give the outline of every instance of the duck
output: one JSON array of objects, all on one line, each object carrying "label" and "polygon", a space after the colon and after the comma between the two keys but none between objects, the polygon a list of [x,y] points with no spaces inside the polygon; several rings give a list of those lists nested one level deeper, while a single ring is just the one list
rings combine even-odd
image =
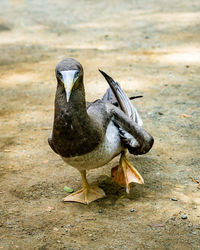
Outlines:
[{"label": "duck", "polygon": [[[112,179],[120,185],[125,187],[128,194],[130,190],[130,183],[135,182],[143,185],[144,181],[141,175],[128,160],[127,154],[139,155],[146,154],[152,148],[154,141],[153,137],[143,128],[143,123],[137,110],[133,105],[129,98],[120,86],[120,84],[114,81],[111,77],[101,70],[99,70],[109,85],[109,87],[103,97],[92,102],[87,102],[85,96],[85,92],[83,80],[84,74],[82,65],[76,60],[72,58],[66,58],[58,63],[55,69],[55,73],[57,81],[57,87],[55,96],[53,128],[48,139],[48,142],[52,150],[62,158],[62,160],[79,171],[82,179],[82,188],[64,198],[63,202],[77,202],[87,204],[106,196],[104,190],[97,186],[90,185],[87,180],[86,176],[86,172],[103,166],[119,155],[120,155],[119,165],[112,168],[111,173]],[[133,99],[139,96],[131,98]]]}]

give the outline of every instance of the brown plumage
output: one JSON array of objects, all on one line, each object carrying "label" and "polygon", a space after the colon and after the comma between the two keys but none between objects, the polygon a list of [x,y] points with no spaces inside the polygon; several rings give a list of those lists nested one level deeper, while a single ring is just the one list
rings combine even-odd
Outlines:
[{"label": "brown plumage", "polygon": [[[87,203],[104,196],[104,192],[97,187],[91,188],[87,182],[86,177],[86,170],[103,166],[108,162],[121,153],[123,157],[121,158],[119,168],[123,166],[124,175],[127,191],[129,191],[129,184],[134,177],[127,177],[125,169],[129,164],[125,157],[125,153],[127,149],[133,154],[143,154],[149,151],[153,144],[153,138],[141,126],[142,122],[137,111],[119,85],[104,72],[100,71],[108,82],[111,87],[106,93],[103,98],[92,103],[86,103],[85,96],[85,92],[83,82],[83,69],[79,62],[73,59],[69,58],[60,62],[56,67],[57,87],[55,101],[55,109],[53,130],[49,140],[49,144],[53,150],[63,158],[66,162],[79,170],[82,176],[83,184],[83,189],[74,194],[65,198],[65,201],[75,201]],[[135,169],[131,169],[135,178],[138,177],[138,183],[143,183],[143,179]],[[116,182],[117,177],[113,178]]]}]

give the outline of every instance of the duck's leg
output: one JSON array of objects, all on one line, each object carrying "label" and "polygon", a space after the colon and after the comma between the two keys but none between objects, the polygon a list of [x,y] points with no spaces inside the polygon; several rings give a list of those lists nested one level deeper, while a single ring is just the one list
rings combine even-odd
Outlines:
[{"label": "duck's leg", "polygon": [[101,198],[105,197],[105,194],[103,190],[97,186],[90,186],[87,181],[86,176],[86,171],[84,170],[85,171],[80,171],[82,179],[82,189],[81,189],[74,193],[70,195],[69,195],[63,199],[63,201],[68,202],[77,202],[81,203],[88,204],[91,202]]},{"label": "duck's leg", "polygon": [[112,179],[117,183],[122,186],[126,186],[126,192],[129,193],[130,187],[130,183],[135,182],[135,183],[144,184],[144,181],[142,177],[139,173],[131,164],[127,159],[126,156],[126,152],[123,152],[121,155],[120,161],[119,165],[113,168],[112,167],[111,173]]}]

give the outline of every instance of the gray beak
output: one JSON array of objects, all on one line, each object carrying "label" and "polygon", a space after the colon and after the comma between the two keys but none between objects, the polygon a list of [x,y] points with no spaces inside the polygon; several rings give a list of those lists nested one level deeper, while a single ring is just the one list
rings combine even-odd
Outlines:
[{"label": "gray beak", "polygon": [[76,81],[78,77],[78,73],[77,75],[78,70],[70,70],[66,71],[60,71],[60,72],[62,75],[62,79],[61,79],[64,85],[66,93],[66,98],[67,102],[69,101],[71,93],[73,86]]}]

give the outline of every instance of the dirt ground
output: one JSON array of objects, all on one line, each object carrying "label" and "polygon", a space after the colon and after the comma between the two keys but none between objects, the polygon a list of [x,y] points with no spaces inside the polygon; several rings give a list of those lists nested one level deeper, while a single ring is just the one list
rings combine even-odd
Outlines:
[{"label": "dirt ground", "polygon": [[[1,0],[0,13],[0,117],[1,126],[0,135],[0,249],[167,249],[200,249],[200,180],[200,159],[199,155],[200,143],[199,123],[200,111],[200,4],[199,0],[177,0],[163,1],[159,0],[109,1],[77,1]],[[134,100],[144,122],[145,129],[155,137],[154,148],[146,155],[134,157],[130,155],[129,159],[144,177],[145,185],[132,185],[131,192],[128,196],[125,189],[114,184],[110,176],[110,171],[118,162],[118,157],[102,168],[90,171],[87,176],[90,183],[97,184],[105,190],[107,197],[87,205],[72,203],[63,203],[61,199],[68,194],[63,189],[66,185],[77,191],[81,184],[79,173],[60,159],[48,146],[47,139],[52,127],[56,84],[54,72],[55,65],[64,57],[74,57],[83,64],[85,71],[85,85],[88,101],[102,97],[108,85],[99,73],[98,68],[102,69],[119,82],[128,95],[143,95],[143,98]]]}]

